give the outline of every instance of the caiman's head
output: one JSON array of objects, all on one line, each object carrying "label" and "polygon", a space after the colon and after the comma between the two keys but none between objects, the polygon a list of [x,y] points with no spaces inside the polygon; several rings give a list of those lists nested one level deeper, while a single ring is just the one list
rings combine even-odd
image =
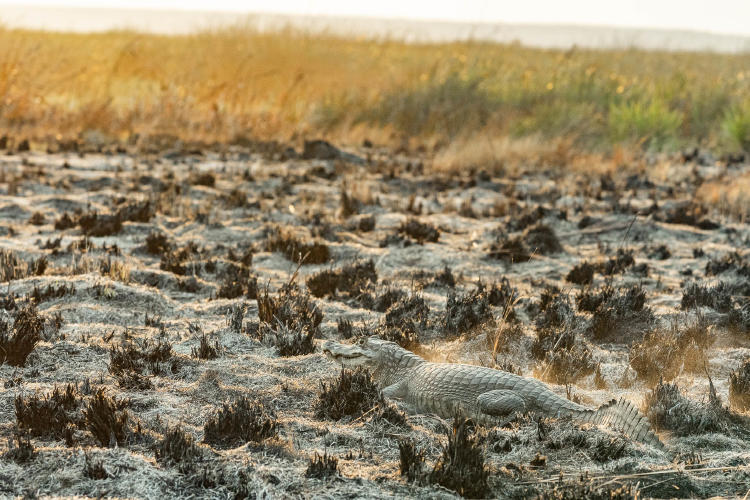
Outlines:
[{"label": "caiman's head", "polygon": [[322,350],[329,358],[348,368],[353,368],[360,366],[366,368],[377,376],[388,380],[399,372],[412,367],[415,363],[422,362],[422,358],[392,342],[372,336],[361,339],[357,344],[343,344],[330,340],[323,343]]},{"label": "caiman's head", "polygon": [[397,347],[394,343],[385,341],[374,337],[362,338],[357,344],[342,344],[332,340],[328,340],[323,344],[322,349],[323,353],[329,358],[339,363],[348,368],[354,368],[358,366],[362,366],[371,369],[371,370],[381,363],[382,350],[384,345],[392,344]]}]

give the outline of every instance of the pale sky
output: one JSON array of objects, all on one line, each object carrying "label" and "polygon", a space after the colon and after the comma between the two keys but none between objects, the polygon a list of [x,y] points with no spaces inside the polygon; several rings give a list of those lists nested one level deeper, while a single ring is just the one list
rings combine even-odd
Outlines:
[{"label": "pale sky", "polygon": [[140,8],[282,13],[286,14],[354,16],[480,22],[575,24],[698,30],[717,33],[750,35],[750,0],[493,0],[416,1],[402,0],[275,0],[247,0],[243,1],[225,0],[155,0],[151,1],[137,0],[0,0],[1,4],[130,8]]}]

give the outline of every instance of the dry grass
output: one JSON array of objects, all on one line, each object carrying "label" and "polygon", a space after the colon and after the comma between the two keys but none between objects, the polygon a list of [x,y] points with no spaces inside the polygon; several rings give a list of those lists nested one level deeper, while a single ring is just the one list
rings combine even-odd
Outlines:
[{"label": "dry grass", "polygon": [[521,160],[544,164],[592,164],[582,152],[605,154],[616,164],[620,144],[641,146],[645,149],[668,150],[687,145],[719,146],[727,150],[745,150],[750,142],[750,108],[746,97],[750,88],[749,55],[650,52],[637,50],[545,50],[478,42],[411,45],[392,40],[345,39],[290,30],[263,33],[240,26],[188,35],[168,36],[122,31],[94,34],[55,33],[0,28],[0,101],[0,135],[10,135],[9,147],[20,148],[23,138],[31,138],[31,147],[74,148],[80,141],[95,146],[110,143],[173,146],[176,139],[211,142],[256,139],[296,140],[311,133],[354,145],[365,138],[394,146],[425,146],[439,152],[435,166],[442,170],[474,165],[494,169]]},{"label": "dry grass", "polygon": [[723,213],[735,216],[739,220],[743,222],[747,221],[750,214],[750,174],[745,173],[729,179],[724,179],[720,181],[707,182],[698,189],[696,195],[698,201],[707,205],[718,207]]}]

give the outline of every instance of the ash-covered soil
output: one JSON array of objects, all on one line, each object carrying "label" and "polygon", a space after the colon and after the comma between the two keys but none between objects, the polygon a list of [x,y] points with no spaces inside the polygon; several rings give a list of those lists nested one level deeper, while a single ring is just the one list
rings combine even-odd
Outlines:
[{"label": "ash-covered soil", "polygon": [[[229,148],[188,153],[52,155],[29,153],[0,156],[0,344],[0,494],[146,498],[341,497],[358,498],[479,496],[573,498],[602,495],[672,497],[743,496],[750,488],[750,368],[742,365],[750,356],[750,227],[738,219],[695,199],[699,186],[746,172],[750,167],[688,158],[658,158],[649,164],[606,172],[539,168],[494,175],[484,172],[428,173],[421,157],[396,155],[370,147],[346,154],[322,143],[309,145],[301,156],[289,149]],[[453,424],[430,415],[409,415],[368,393],[367,376],[349,377],[315,348],[320,339],[350,339],[377,333],[436,361],[483,364],[546,380],[560,393],[592,407],[622,396],[642,407],[667,447],[662,450],[631,441],[611,429],[578,425],[570,420],[518,415],[503,428],[451,430]]]}]

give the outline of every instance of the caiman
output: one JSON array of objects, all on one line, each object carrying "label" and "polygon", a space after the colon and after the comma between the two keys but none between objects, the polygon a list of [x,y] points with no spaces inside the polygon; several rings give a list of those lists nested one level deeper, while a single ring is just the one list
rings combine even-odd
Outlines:
[{"label": "caiman", "polygon": [[444,418],[451,418],[458,413],[483,425],[499,424],[516,414],[531,412],[552,417],[570,416],[577,421],[610,426],[632,439],[663,448],[663,444],[651,429],[647,420],[632,403],[624,399],[612,400],[596,409],[588,408],[562,397],[541,381],[492,368],[466,364],[430,362],[392,342],[369,336],[356,344],[343,344],[330,340],[323,343],[322,350],[330,358],[349,368],[361,366],[369,370],[386,398],[402,400],[410,412],[433,413]]}]

